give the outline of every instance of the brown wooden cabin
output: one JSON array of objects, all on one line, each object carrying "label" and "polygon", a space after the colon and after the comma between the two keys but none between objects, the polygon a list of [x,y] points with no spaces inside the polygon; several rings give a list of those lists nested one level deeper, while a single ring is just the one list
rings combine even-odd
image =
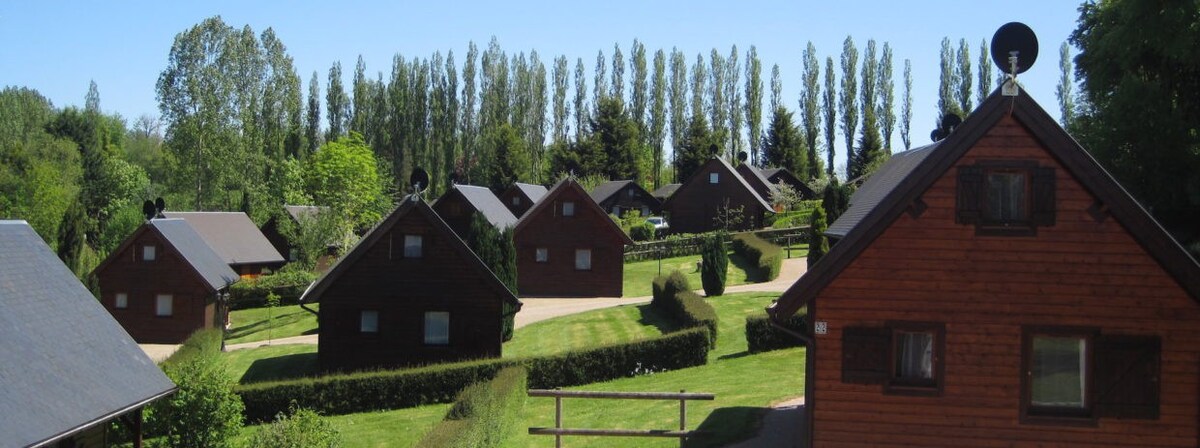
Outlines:
[{"label": "brown wooden cabin", "polygon": [[759,170],[766,179],[771,185],[775,185],[781,182],[790,186],[799,194],[802,199],[808,200],[817,199],[817,194],[807,184],[799,179],[796,175],[786,168],[763,168]]},{"label": "brown wooden cabin", "polygon": [[769,181],[759,169],[743,162],[735,168],[738,173],[756,193],[771,205],[773,211],[782,211],[776,205],[774,201],[774,197],[776,186]]},{"label": "brown wooden cabin", "polygon": [[520,218],[548,192],[547,188],[541,185],[528,184],[517,182],[505,190],[499,197],[500,201],[505,205],[516,218]]},{"label": "brown wooden cabin", "polygon": [[198,233],[183,219],[151,219],[135,231],[94,270],[100,288],[100,302],[138,343],[181,343],[196,330],[223,327],[226,315],[221,298],[230,285],[240,280],[239,276],[209,247]]},{"label": "brown wooden cabin", "polygon": [[754,189],[734,168],[721,158],[715,157],[709,160],[687,179],[663,204],[662,209],[667,216],[673,233],[700,233],[718,229],[718,217],[724,209],[734,210],[741,206],[741,223],[729,230],[757,229],[762,227],[765,214],[774,212],[768,201],[757,193]]},{"label": "brown wooden cabin", "polygon": [[655,190],[651,194],[652,196],[659,200],[660,204],[665,202],[668,198],[672,196],[674,193],[682,184],[678,183],[673,183],[671,184],[667,184]]},{"label": "brown wooden cabin", "polygon": [[630,211],[637,211],[643,217],[660,214],[661,202],[634,181],[630,180],[621,180],[605,182],[595,187],[590,194],[592,200],[598,204],[602,210],[619,217]]},{"label": "brown wooden cabin", "polygon": [[319,324],[318,365],[325,370],[354,370],[419,365],[460,360],[497,357],[501,356],[502,302],[511,302],[518,311],[521,303],[427,204],[415,196],[410,196],[366,235],[304,294],[300,304],[320,303]]},{"label": "brown wooden cabin", "polygon": [[162,216],[169,218],[177,218],[186,220],[213,250],[236,272],[243,278],[256,278],[266,270],[276,270],[284,265],[286,261],[248,216],[242,212],[163,212]]},{"label": "brown wooden cabin", "polygon": [[523,217],[517,225],[514,234],[518,263],[518,290],[524,296],[592,297],[620,297],[623,289],[624,246],[634,243],[574,179],[565,179],[554,186],[542,200]]},{"label": "brown wooden cabin", "polygon": [[433,208],[438,214],[460,238],[466,240],[472,219],[476,213],[480,213],[499,230],[515,226],[518,220],[509,209],[486,187],[463,185],[454,185],[434,203]]},{"label": "brown wooden cabin", "polygon": [[174,392],[176,386],[104,309],[26,222],[22,221],[0,221],[0,342],[0,435],[3,446],[24,447],[62,447],[85,448],[112,446],[119,440],[109,430],[117,421],[136,447],[142,446],[142,408]]},{"label": "brown wooden cabin", "polygon": [[836,225],[846,230],[843,238],[768,310],[776,322],[807,306],[808,335],[805,393],[811,446],[1011,447],[1016,446],[1197,447],[1200,439],[1200,267],[1134,199],[1025,92],[1009,98],[996,91],[943,141],[896,155],[866,181]]}]

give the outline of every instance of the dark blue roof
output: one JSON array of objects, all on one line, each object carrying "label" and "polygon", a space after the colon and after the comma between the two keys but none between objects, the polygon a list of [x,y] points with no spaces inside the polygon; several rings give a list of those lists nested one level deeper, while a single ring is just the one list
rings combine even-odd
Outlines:
[{"label": "dark blue roof", "polygon": [[24,447],[54,442],[140,406],[173,390],[175,386],[28,225],[23,221],[0,221],[0,380],[0,445]]},{"label": "dark blue roof", "polygon": [[239,280],[239,276],[229,266],[206,242],[192,227],[187,220],[175,218],[152,219],[149,225],[153,226],[195,270],[214,291],[220,290]]},{"label": "dark blue roof", "polygon": [[515,216],[499,199],[491,190],[485,187],[466,185],[456,185],[452,187],[461,193],[465,200],[469,203],[498,229],[502,229],[515,226],[518,220]]},{"label": "dark blue roof", "polygon": [[896,153],[878,169],[870,175],[851,197],[846,211],[833,223],[828,228],[825,234],[841,238],[847,234],[873,210],[903,181],[938,147],[938,143],[928,145],[903,152]]}]

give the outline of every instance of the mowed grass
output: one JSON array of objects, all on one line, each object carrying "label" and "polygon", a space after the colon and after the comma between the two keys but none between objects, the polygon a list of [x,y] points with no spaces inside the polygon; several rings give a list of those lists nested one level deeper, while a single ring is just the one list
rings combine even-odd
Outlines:
[{"label": "mowed grass", "polygon": [[228,351],[223,355],[228,373],[241,384],[288,378],[294,378],[312,375],[316,372],[316,360],[317,344],[289,344]]},{"label": "mowed grass", "polygon": [[[232,344],[262,341],[317,333],[317,316],[303,309],[298,305],[290,305],[271,308],[256,308],[230,311],[230,330],[226,340],[226,344]],[[315,304],[309,307],[318,311],[319,305]]]},{"label": "mowed grass", "polygon": [[[623,287],[623,297],[641,297],[650,296],[652,292],[651,282],[660,272],[659,261],[651,259],[625,264]],[[674,270],[678,270],[687,277],[691,286],[696,289],[701,289],[701,279],[697,264],[701,259],[700,254],[661,259],[661,273],[665,275],[670,273]],[[745,269],[746,264],[740,262],[740,257],[730,252],[726,286],[740,285],[750,283],[749,278]]]},{"label": "mowed grass", "polygon": [[513,358],[556,354],[578,348],[614,344],[655,337],[677,329],[677,324],[659,313],[648,304],[636,305],[626,305],[566,316],[534,323],[516,330],[513,339],[503,345],[503,358]]},{"label": "mowed grass", "polygon": [[[428,430],[444,418],[451,404],[436,404],[406,409],[324,417],[341,435],[343,448],[398,448],[414,446]],[[244,427],[239,438],[240,443],[233,446],[246,446],[255,432],[261,430],[261,425]]]}]

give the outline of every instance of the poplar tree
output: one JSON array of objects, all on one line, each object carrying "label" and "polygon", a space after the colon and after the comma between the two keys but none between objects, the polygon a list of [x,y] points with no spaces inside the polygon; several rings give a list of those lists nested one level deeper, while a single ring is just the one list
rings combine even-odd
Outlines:
[{"label": "poplar tree", "polygon": [[782,104],[782,82],[780,69],[778,64],[773,64],[770,83],[771,94],[770,99],[770,107],[772,111],[778,109]]},{"label": "poplar tree", "polygon": [[763,90],[761,62],[757,54],[756,47],[752,45],[747,53],[745,95],[746,99],[745,112],[749,134],[748,138],[752,164],[756,166],[762,166],[760,161],[762,130],[762,110]]},{"label": "poplar tree", "polygon": [[532,168],[529,180],[540,183],[545,160],[545,136],[548,130],[547,121],[547,100],[548,92],[546,68],[536,51],[531,51],[531,59],[530,74],[532,78],[532,85],[526,138],[528,146],[533,155]]},{"label": "poplar tree", "polygon": [[624,83],[625,61],[619,45],[615,42],[613,46],[614,50],[612,59],[611,88],[611,96],[619,99],[625,102],[624,91]]},{"label": "poplar tree", "polygon": [[837,93],[833,57],[827,57],[825,67],[825,76],[823,100],[824,120],[824,128],[827,146],[827,158],[826,173],[832,182],[836,179],[834,175],[835,165],[834,161],[835,153],[837,102]]},{"label": "poplar tree", "polygon": [[820,133],[820,68],[815,47],[810,40],[807,44],[802,56],[802,87],[800,103],[800,107],[808,170],[805,174],[809,179],[816,179],[821,177],[820,159],[818,155],[818,140]]},{"label": "poplar tree", "polygon": [[849,35],[845,40],[841,60],[842,74],[841,85],[840,106],[842,118],[841,128],[845,141],[847,161],[847,179],[854,179],[852,166],[856,151],[853,144],[859,118],[857,101],[858,97],[857,70],[858,52],[851,37]]},{"label": "poplar tree", "polygon": [[[687,130],[688,121],[687,106],[687,66],[684,53],[673,47],[670,59],[670,86],[668,98],[670,110],[669,114],[671,138],[673,155],[677,156],[679,147]],[[676,163],[672,163],[673,168]]]},{"label": "poplar tree", "polygon": [[599,50],[597,54],[594,74],[593,91],[593,96],[592,101],[594,107],[598,107],[601,99],[608,95],[607,77],[606,72],[607,68],[603,51]]},{"label": "poplar tree", "polygon": [[588,116],[586,74],[584,64],[581,57],[577,59],[574,76],[575,89],[574,106],[575,136],[576,143],[582,141],[586,134],[585,125]]},{"label": "poplar tree", "polygon": [[567,101],[566,97],[568,88],[568,62],[566,57],[561,55],[554,60],[553,75],[553,98],[552,102],[553,118],[553,128],[551,141],[555,143],[562,142],[566,142],[570,125],[568,124],[569,116]]},{"label": "poplar tree", "polygon": [[326,106],[329,126],[326,137],[326,141],[334,141],[346,134],[350,110],[350,103],[342,82],[342,71],[340,61],[333,63],[329,71],[328,84],[326,95]]},{"label": "poplar tree", "polygon": [[877,110],[878,95],[877,91],[878,71],[877,46],[875,41],[872,39],[868,41],[862,61],[860,92],[859,102],[861,109],[862,123],[857,151],[848,151],[847,178],[854,179],[868,174],[882,159],[882,144],[880,137]]},{"label": "poplar tree", "polygon": [[741,69],[739,64],[737,46],[733,45],[726,62],[724,94],[727,104],[729,143],[728,149],[731,156],[735,161],[741,151],[741,138],[743,115],[741,100],[742,96],[739,91]]},{"label": "poplar tree", "polygon": [[307,115],[307,121],[305,129],[305,134],[307,154],[310,155],[315,152],[319,148],[321,143],[320,124],[321,109],[320,106],[320,94],[318,72],[314,71],[309,84],[309,92],[306,115]]},{"label": "poplar tree", "polygon": [[[697,54],[696,59],[692,67],[691,80],[691,93],[692,97],[691,104],[691,114],[693,117],[697,115],[705,115],[707,111],[705,107],[705,102],[704,98],[706,91],[707,72],[702,54]],[[707,117],[705,126],[707,129]]]},{"label": "poplar tree", "polygon": [[457,168],[459,177],[467,184],[472,184],[473,165],[482,163],[478,156],[477,147],[479,123],[479,116],[476,106],[478,99],[476,79],[477,73],[477,67],[476,62],[479,58],[478,48],[474,42],[470,40],[462,71],[463,81],[460,119],[461,123],[459,132],[462,150],[462,160]]},{"label": "poplar tree", "polygon": [[1056,87],[1056,94],[1060,108],[1062,126],[1067,127],[1073,123],[1075,114],[1075,109],[1073,95],[1072,63],[1068,43],[1064,41],[1060,47],[1060,59],[1059,63],[1060,73],[1059,81]]},{"label": "poplar tree", "polygon": [[878,88],[879,96],[877,116],[880,121],[880,129],[882,133],[884,154],[892,155],[892,137],[896,121],[894,106],[895,99],[893,77],[893,54],[890,45],[885,41],[879,63],[878,78]]},{"label": "poplar tree", "polygon": [[960,40],[957,55],[957,62],[955,74],[955,79],[958,83],[958,88],[957,99],[964,116],[968,113],[973,110],[972,103],[972,85],[973,77],[971,71],[971,61],[969,53],[969,46],[965,38]]},{"label": "poplar tree", "polygon": [[666,118],[667,96],[666,56],[663,50],[659,49],[655,53],[653,63],[653,75],[650,88],[650,111],[648,121],[649,140],[653,153],[653,187],[657,190],[662,184],[662,174],[661,169],[664,162],[664,141],[667,122]]},{"label": "poplar tree", "polygon": [[648,87],[648,71],[645,47],[636,38],[632,45],[630,67],[632,79],[631,84],[630,114],[637,124],[644,138],[648,138],[646,112],[648,101],[647,93]]},{"label": "poplar tree", "polygon": [[942,117],[949,113],[953,113],[957,115],[962,116],[961,110],[955,98],[955,86],[959,83],[955,77],[955,57],[948,37],[944,37],[941,43],[941,49],[939,62],[940,68],[940,73],[938,95],[938,113],[939,111],[938,123],[935,123],[935,128],[940,122]]},{"label": "poplar tree", "polygon": [[904,145],[905,151],[911,148],[911,140],[910,135],[911,129],[912,107],[912,84],[911,61],[905,58],[903,75],[904,89],[902,100],[900,124],[899,125],[901,139]]},{"label": "poplar tree", "polygon": [[979,48],[980,53],[978,63],[978,84],[977,103],[982,104],[991,93],[992,89],[992,78],[990,56],[990,52],[987,46],[986,39],[982,39]]},{"label": "poplar tree", "polygon": [[709,72],[710,78],[708,86],[710,121],[712,131],[720,144],[726,146],[725,150],[729,149],[727,143],[729,131],[727,127],[728,117],[728,106],[724,94],[725,90],[726,66],[725,58],[715,48],[710,51],[710,68]]},{"label": "poplar tree", "polygon": [[352,88],[353,95],[352,102],[353,107],[350,120],[349,130],[356,131],[363,135],[367,135],[367,125],[369,121],[370,106],[371,102],[369,85],[370,81],[365,78],[365,63],[360,53],[357,59],[353,81]]}]

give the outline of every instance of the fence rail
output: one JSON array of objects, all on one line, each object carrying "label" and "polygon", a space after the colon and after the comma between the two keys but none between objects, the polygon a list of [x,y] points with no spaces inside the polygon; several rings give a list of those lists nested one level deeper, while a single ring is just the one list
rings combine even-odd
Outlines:
[{"label": "fence rail", "polygon": [[[530,435],[554,435],[556,448],[561,448],[561,440],[563,436],[651,437],[679,438],[681,448],[687,438],[699,435],[699,431],[686,431],[686,401],[691,400],[715,400],[715,394],[705,393],[688,393],[682,389],[679,393],[644,392],[564,391],[560,390],[532,389],[527,392],[530,397],[555,397],[555,428],[532,427],[528,429]],[[678,430],[655,429],[646,430],[585,428],[563,428],[562,423],[562,402],[564,398],[617,399],[666,400],[678,400],[680,405],[680,424]]]}]

